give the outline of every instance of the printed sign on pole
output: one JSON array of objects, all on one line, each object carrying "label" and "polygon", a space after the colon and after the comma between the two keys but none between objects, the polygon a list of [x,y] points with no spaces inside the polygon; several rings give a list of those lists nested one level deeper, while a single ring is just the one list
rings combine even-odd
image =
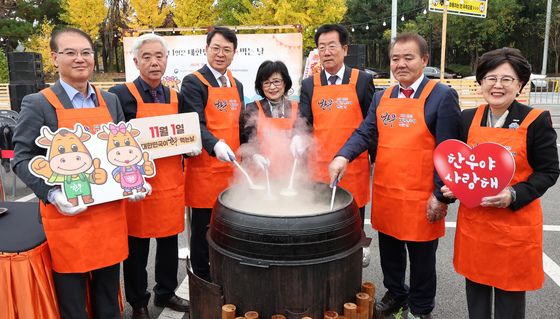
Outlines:
[{"label": "printed sign on pole", "polygon": [[429,11],[436,12],[444,12],[444,1],[448,1],[448,13],[451,14],[466,16],[482,18],[486,18],[487,12],[487,0],[428,0],[429,4]]},{"label": "printed sign on pole", "polygon": [[142,148],[150,152],[154,159],[188,153],[195,149],[199,150],[202,148],[200,127],[198,114],[194,112],[185,113],[133,119],[130,122],[133,126],[139,129],[141,133],[137,138]]}]

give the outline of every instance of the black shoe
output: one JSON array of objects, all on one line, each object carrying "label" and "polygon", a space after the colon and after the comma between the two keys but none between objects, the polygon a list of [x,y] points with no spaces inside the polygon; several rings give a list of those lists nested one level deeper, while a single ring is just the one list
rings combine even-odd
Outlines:
[{"label": "black shoe", "polygon": [[133,308],[132,318],[135,319],[151,319],[148,309],[145,305],[144,307],[138,308]]},{"label": "black shoe", "polygon": [[411,312],[409,312],[408,317],[408,319],[432,319],[431,313],[426,314],[422,315],[418,315],[414,314]]},{"label": "black shoe", "polygon": [[380,301],[376,303],[376,312],[384,315],[385,316],[391,315],[398,312],[402,307],[403,311],[408,309],[407,301],[405,297],[405,299],[396,300],[391,293],[387,291]]},{"label": "black shoe", "polygon": [[155,306],[162,307],[167,307],[173,310],[180,312],[188,312],[189,310],[190,305],[188,300],[181,298],[174,294],[171,298],[166,301],[162,301],[157,299],[159,298],[154,298],[154,302]]}]

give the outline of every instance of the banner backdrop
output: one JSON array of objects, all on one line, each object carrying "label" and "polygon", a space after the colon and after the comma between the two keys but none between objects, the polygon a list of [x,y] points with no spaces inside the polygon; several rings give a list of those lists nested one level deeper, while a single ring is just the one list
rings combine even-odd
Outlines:
[{"label": "banner backdrop", "polygon": [[[257,98],[254,88],[255,77],[260,64],[266,60],[279,60],[285,63],[293,83],[290,98],[299,100],[299,93],[302,74],[302,34],[298,33],[274,34],[237,34],[238,46],[232,63],[229,68],[235,77],[243,83],[245,103],[251,102]],[[207,60],[205,51],[206,43],[206,35],[193,35],[191,36],[163,36],[167,42],[169,52],[166,72],[163,78],[164,84],[179,90],[181,86],[181,82],[185,76],[197,70],[206,64]],[[132,46],[135,37],[124,37],[124,48],[126,80],[131,81],[138,77],[139,73],[133,62]]]}]

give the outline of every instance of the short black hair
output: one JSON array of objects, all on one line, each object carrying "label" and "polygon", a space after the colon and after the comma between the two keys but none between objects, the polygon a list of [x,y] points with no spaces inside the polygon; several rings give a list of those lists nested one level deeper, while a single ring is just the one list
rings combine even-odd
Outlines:
[{"label": "short black hair", "polygon": [[500,49],[496,49],[485,53],[479,58],[476,69],[476,81],[480,84],[487,73],[495,69],[504,63],[508,63],[514,70],[521,84],[521,91],[530,79],[531,71],[531,66],[527,60],[522,54],[520,50],[513,48],[505,47]]},{"label": "short black hair", "polygon": [[338,32],[339,36],[339,41],[343,46],[348,44],[349,33],[348,32],[342,25],[338,24],[324,24],[319,27],[316,32],[314,36],[314,40],[317,47],[318,45],[318,40],[320,35],[326,33],[333,31],[334,31]]},{"label": "short black hair", "polygon": [[400,43],[407,42],[411,41],[416,43],[419,49],[420,56],[423,57],[429,56],[428,45],[426,40],[422,36],[415,32],[405,32],[396,36],[389,46],[389,58],[392,53],[393,48],[396,43]]},{"label": "short black hair", "polygon": [[89,43],[92,49],[94,48],[93,42],[91,38],[88,34],[83,31],[79,29],[70,27],[66,27],[61,29],[55,30],[51,33],[51,36],[49,44],[52,52],[58,52],[58,47],[57,40],[60,35],[67,33],[72,33],[77,34],[85,38]]},{"label": "short black hair", "polygon": [[214,26],[207,35],[207,40],[206,38],[207,46],[209,46],[211,42],[211,41],[215,34],[221,34],[226,40],[234,44],[234,49],[237,49],[237,39],[235,31],[232,30],[226,27],[216,26]]},{"label": "short black hair", "polygon": [[290,90],[292,86],[292,81],[289,75],[288,69],[285,64],[281,61],[271,61],[269,60],[262,62],[258,69],[255,81],[255,89],[256,93],[265,98],[264,92],[262,87],[262,83],[266,81],[271,76],[275,73],[280,73],[284,83],[285,87],[284,94]]}]

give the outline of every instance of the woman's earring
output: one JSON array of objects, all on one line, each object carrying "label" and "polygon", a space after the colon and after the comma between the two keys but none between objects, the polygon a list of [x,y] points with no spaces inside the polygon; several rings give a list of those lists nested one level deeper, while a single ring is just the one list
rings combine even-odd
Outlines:
[{"label": "woman's earring", "polygon": [[519,97],[520,96],[520,92],[517,92],[516,95],[516,97]]}]

